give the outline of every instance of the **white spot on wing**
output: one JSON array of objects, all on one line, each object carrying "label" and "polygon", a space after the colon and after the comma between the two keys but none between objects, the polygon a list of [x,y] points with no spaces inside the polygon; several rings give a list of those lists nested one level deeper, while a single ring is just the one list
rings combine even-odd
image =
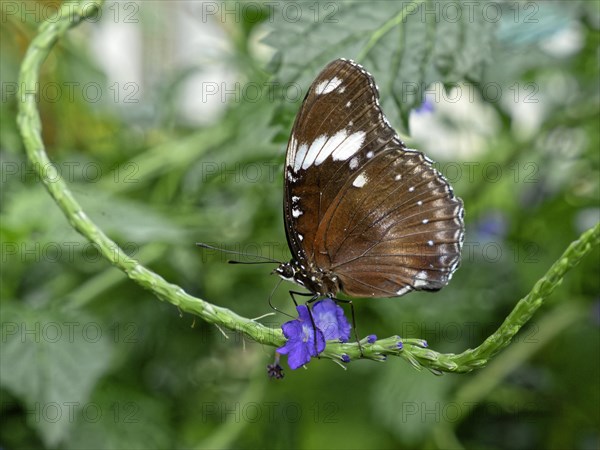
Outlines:
[{"label": "white spot on wing", "polygon": [[295,218],[297,218],[303,214],[304,213],[300,210],[296,208],[295,208],[293,209],[292,210],[292,216]]},{"label": "white spot on wing", "polygon": [[411,291],[411,287],[409,286],[404,286],[404,287],[400,289],[395,293],[399,296],[403,295]]},{"label": "white spot on wing", "polygon": [[340,86],[342,82],[342,80],[336,77],[332,78],[334,79],[329,80],[325,80],[317,85],[315,91],[317,95],[326,94],[331,92]]},{"label": "white spot on wing", "polygon": [[424,224],[426,224],[430,221],[427,219],[423,219],[422,222]]},{"label": "white spot on wing", "polygon": [[290,140],[288,146],[288,153],[291,157],[293,160],[295,157],[295,156],[297,148],[297,141],[294,135],[293,134],[290,138]]},{"label": "white spot on wing", "polygon": [[399,174],[398,174],[393,178],[397,181],[398,181],[403,177]]},{"label": "white spot on wing", "polygon": [[428,284],[427,281],[427,273],[424,271],[418,272],[414,279],[414,285],[416,288],[425,286]]},{"label": "white spot on wing", "polygon": [[303,241],[304,238],[302,234],[298,234],[298,239],[301,241]]},{"label": "white spot on wing", "polygon": [[295,203],[299,201],[300,199],[300,197],[298,196],[292,196],[292,202]]},{"label": "white spot on wing", "polygon": [[422,206],[423,203],[420,199],[418,202],[417,200],[417,204],[418,206]]},{"label": "white spot on wing", "polygon": [[358,159],[359,158],[355,157],[351,159],[349,165],[350,169],[354,170],[355,169],[358,167]]},{"label": "white spot on wing", "polygon": [[351,101],[348,101],[345,106],[348,107],[352,106],[351,105]]},{"label": "white spot on wing", "polygon": [[372,158],[374,156],[374,152],[373,151],[369,151],[366,155],[367,158]]},{"label": "white spot on wing", "polygon": [[[313,164],[317,166],[324,162],[330,155],[335,160],[346,160],[358,151],[361,147],[366,136],[366,132],[360,131],[348,135],[348,130],[344,129],[339,131],[333,136],[322,135],[316,138],[308,149],[304,149],[307,145],[303,144],[298,151],[297,159],[294,162],[294,167],[306,169]],[[305,159],[302,163],[298,160],[301,156]]]},{"label": "white spot on wing", "polygon": [[335,134],[334,138],[343,133],[343,138],[339,139],[339,142],[333,149],[332,157],[334,161],[341,160],[346,160],[359,151],[366,137],[366,132],[360,131],[353,133],[348,136],[346,131],[343,130]]},{"label": "white spot on wing", "polygon": [[416,189],[414,188],[416,187],[413,186],[409,187],[408,191],[411,192],[412,192]]},{"label": "white spot on wing", "polygon": [[302,165],[302,162],[305,158],[306,154],[308,150],[308,146],[306,144],[302,144],[297,151],[294,157],[294,164],[293,169],[296,174]]},{"label": "white spot on wing", "polygon": [[309,148],[301,168],[306,169],[314,163],[316,163],[315,160],[324,146],[328,139],[327,135],[323,134],[315,139],[311,144]]},{"label": "white spot on wing", "polygon": [[368,181],[368,177],[363,173],[360,173],[356,178],[353,183],[353,186],[360,188],[364,186]]},{"label": "white spot on wing", "polygon": [[428,246],[433,246],[434,244],[435,243],[431,240],[430,240],[428,241],[427,242]]}]

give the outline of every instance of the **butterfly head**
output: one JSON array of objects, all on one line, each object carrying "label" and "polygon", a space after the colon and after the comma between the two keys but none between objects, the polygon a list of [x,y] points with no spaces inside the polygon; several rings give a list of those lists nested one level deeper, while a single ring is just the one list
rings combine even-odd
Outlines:
[{"label": "butterfly head", "polygon": [[293,280],[295,271],[291,263],[290,262],[286,262],[279,265],[274,271],[274,273],[275,273],[285,280]]},{"label": "butterfly head", "polygon": [[314,294],[330,297],[334,297],[341,289],[339,278],[334,274],[329,272],[327,273],[314,267],[307,267],[293,259],[289,262],[280,264],[274,271],[275,274],[279,275],[282,279],[293,282],[307,289]]}]

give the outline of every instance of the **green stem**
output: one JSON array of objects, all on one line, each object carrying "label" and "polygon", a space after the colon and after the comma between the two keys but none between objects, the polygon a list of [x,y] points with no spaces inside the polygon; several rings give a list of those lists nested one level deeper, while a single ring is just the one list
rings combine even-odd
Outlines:
[{"label": "green stem", "polygon": [[[485,371],[478,374],[467,383],[461,385],[455,394],[452,403],[461,405],[459,416],[450,421],[442,421],[434,428],[433,437],[435,447],[447,449],[462,448],[456,439],[454,431],[472,410],[469,406],[479,404],[511,373],[519,367],[558,335],[584,318],[587,311],[581,303],[565,303],[556,307],[537,322],[537,331],[534,337],[516,342],[490,363]],[[448,444],[450,435],[454,437],[453,445]]]},{"label": "green stem", "polygon": [[[63,307],[67,309],[80,309],[86,305],[102,293],[126,279],[123,273],[112,266],[92,277],[73,290],[65,297]],[[149,244],[141,249],[137,256],[138,260],[147,265],[162,257],[167,250],[167,246],[162,244]]]},{"label": "green stem", "polygon": [[41,123],[36,101],[40,67],[57,40],[70,28],[96,13],[102,2],[80,2],[76,7],[71,2],[61,8],[60,19],[52,23],[46,22],[41,25],[37,35],[30,44],[21,66],[19,88],[20,103],[17,121],[28,157],[48,191],[74,228],[97,247],[103,256],[115,266],[126,273],[128,277],[160,298],[178,307],[183,311],[195,314],[207,321],[232,330],[243,332],[250,338],[260,343],[281,346],[285,341],[281,330],[268,328],[257,322],[240,316],[227,309],[218,307],[186,293],[179,286],[169,283],[160,276],[147,269],[136,260],[130,257],[113,241],[105,235],[83,210],[48,157],[41,136]]},{"label": "green stem", "polygon": [[[498,329],[480,345],[474,349],[469,349],[459,354],[447,354],[439,353],[427,348],[423,345],[424,341],[416,339],[402,339],[398,336],[378,341],[371,345],[365,346],[364,357],[375,359],[381,359],[381,355],[397,355],[403,357],[416,368],[426,367],[435,373],[444,372],[466,373],[484,366],[502,349],[507,346],[523,325],[527,322],[561,282],[565,274],[579,263],[583,257],[600,244],[600,222],[593,227],[586,231],[575,241],[571,243],[562,255],[550,268],[542,278],[538,280],[530,292],[520,300]],[[339,357],[344,353],[353,358],[360,358],[360,353],[356,344],[349,344],[329,343],[325,351],[328,357]],[[392,349],[398,342],[402,342],[404,347],[402,351]]]},{"label": "green stem", "polygon": [[481,373],[474,377],[468,385],[461,386],[455,394],[455,398],[458,403],[464,404],[477,401],[484,398],[496,388],[504,378],[519,367],[563,331],[584,318],[586,313],[586,308],[581,304],[574,304],[566,303],[556,307],[545,315],[536,323],[535,336],[515,342],[510,348],[496,358],[488,367],[485,374]]},{"label": "green stem", "polygon": [[[260,343],[275,346],[283,346],[285,339],[280,329],[272,329],[228,310],[191,296],[178,286],[170,283],[129,256],[96,225],[85,213],[48,157],[41,136],[41,123],[36,101],[40,67],[55,43],[67,30],[94,14],[104,1],[89,2],[83,1],[74,8],[71,3],[63,6],[59,20],[42,24],[26,53],[20,71],[20,102],[17,121],[29,159],[49,193],[75,229],[96,246],[105,258],[135,282],[154,293],[157,297],[178,307],[183,311],[197,315],[206,321],[231,330],[244,333],[247,337]],[[600,242],[600,224],[597,224],[569,246],[561,257],[553,264],[544,277],[537,282],[530,293],[519,302],[500,327],[478,347],[459,354],[442,354],[426,348],[425,341],[417,339],[402,339],[397,336],[379,340],[373,344],[363,343],[363,358],[380,361],[388,355],[400,356],[417,368],[426,367],[435,373],[448,372],[468,372],[484,366],[498,352],[507,345],[522,326],[526,323],[560,283],[565,274],[571,269]],[[355,360],[362,356],[357,344],[329,342],[321,356],[337,360],[344,354]],[[400,14],[390,20],[375,33],[366,48],[365,55],[373,44],[406,16],[408,10],[403,10]],[[403,346],[402,350],[398,348],[400,342]],[[148,172],[156,169],[153,165]]]}]

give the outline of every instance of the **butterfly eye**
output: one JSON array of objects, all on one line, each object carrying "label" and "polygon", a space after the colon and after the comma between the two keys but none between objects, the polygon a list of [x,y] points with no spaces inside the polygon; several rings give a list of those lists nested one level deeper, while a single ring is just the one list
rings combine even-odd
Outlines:
[{"label": "butterfly eye", "polygon": [[285,263],[276,268],[275,271],[278,275],[282,277],[282,278],[289,279],[293,278],[294,272],[294,271],[289,263]]}]

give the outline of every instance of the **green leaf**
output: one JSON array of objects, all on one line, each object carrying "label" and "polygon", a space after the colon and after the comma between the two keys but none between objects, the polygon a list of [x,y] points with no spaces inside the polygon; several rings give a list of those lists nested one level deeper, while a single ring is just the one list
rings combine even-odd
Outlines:
[{"label": "green leaf", "polygon": [[2,307],[2,363],[0,367],[0,385],[11,392],[25,404],[29,424],[40,433],[42,439],[47,446],[55,446],[67,436],[74,423],[76,411],[86,403],[97,381],[109,368],[112,352],[112,345],[104,327],[92,318],[79,313],[32,309],[23,305],[4,303]]},{"label": "green leaf", "polygon": [[113,383],[103,386],[95,391],[87,407],[81,411],[77,418],[77,425],[73,433],[66,443],[65,448],[81,450],[86,449],[132,449],[169,448],[173,445],[169,434],[169,419],[167,415],[168,403],[145,395],[139,391]]},{"label": "green leaf", "polygon": [[[185,237],[185,232],[173,219],[143,203],[99,191],[96,185],[79,184],[75,188],[78,197],[89,214],[110,234],[139,244],[149,242],[181,242]],[[42,245],[47,242],[83,242],[81,236],[69,227],[68,222],[48,197],[46,191],[36,188],[18,190],[7,202],[6,212],[2,214],[4,228],[20,231],[21,236],[36,230],[39,241]]]},{"label": "green leaf", "polygon": [[374,383],[376,387],[372,401],[372,413],[390,433],[395,434],[396,438],[406,446],[414,447],[424,440],[432,428],[441,421],[451,419],[456,413],[456,405],[450,404],[447,399],[448,394],[456,383],[456,379],[445,377],[440,378],[427,373],[418,373],[406,366],[386,364],[379,372],[377,379]]},{"label": "green leaf", "polygon": [[299,20],[290,17],[290,8],[285,6],[275,10],[271,33],[263,41],[277,50],[270,67],[278,68],[276,76],[283,85],[298,83],[305,92],[313,78],[329,61],[341,57],[355,59],[375,76],[380,92],[382,106],[391,123],[407,131],[410,110],[421,104],[424,90],[433,82],[454,83],[465,79],[480,80],[485,63],[488,61],[496,23],[483,13],[483,3],[468,7],[455,2],[440,1],[430,2],[345,1],[321,3],[317,9],[316,3],[300,4],[301,12]]}]

